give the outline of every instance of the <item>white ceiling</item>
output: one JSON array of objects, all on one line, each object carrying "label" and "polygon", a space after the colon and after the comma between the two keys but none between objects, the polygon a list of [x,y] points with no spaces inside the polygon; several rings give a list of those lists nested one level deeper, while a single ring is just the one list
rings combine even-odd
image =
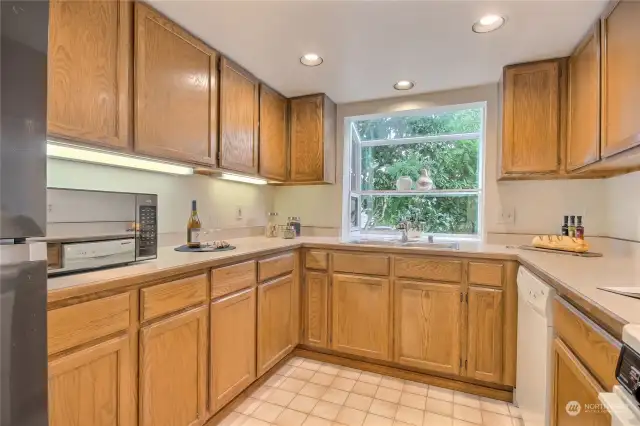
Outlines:
[{"label": "white ceiling", "polygon": [[[499,0],[375,1],[283,0],[279,1],[149,0],[156,8],[287,96],[324,92],[339,103],[450,89],[499,81],[502,66],[507,64],[568,55],[600,14],[608,0]],[[508,21],[502,29],[488,34],[476,34],[471,31],[472,23],[488,12],[507,16]],[[302,66],[298,57],[307,52],[319,53],[324,59],[324,64],[314,68]],[[409,92],[397,92],[391,87],[399,79],[415,80],[417,86]]]}]

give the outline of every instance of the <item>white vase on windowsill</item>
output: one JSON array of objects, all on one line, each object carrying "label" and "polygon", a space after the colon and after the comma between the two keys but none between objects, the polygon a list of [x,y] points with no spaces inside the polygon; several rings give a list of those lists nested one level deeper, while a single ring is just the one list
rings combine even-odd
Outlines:
[{"label": "white vase on windowsill", "polygon": [[410,191],[412,188],[413,183],[412,179],[408,176],[402,176],[397,179],[396,183],[396,187],[397,191]]},{"label": "white vase on windowsill", "polygon": [[431,178],[427,169],[422,169],[421,174],[421,175],[416,182],[417,188],[418,190],[427,191],[433,189],[433,181]]}]

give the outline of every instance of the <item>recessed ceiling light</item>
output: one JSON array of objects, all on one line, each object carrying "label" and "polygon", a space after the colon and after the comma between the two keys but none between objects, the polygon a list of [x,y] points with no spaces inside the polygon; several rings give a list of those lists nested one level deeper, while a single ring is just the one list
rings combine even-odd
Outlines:
[{"label": "recessed ceiling light", "polygon": [[415,85],[415,83],[411,81],[407,80],[401,80],[397,82],[396,82],[393,87],[397,90],[408,90],[412,89]]},{"label": "recessed ceiling light", "polygon": [[505,18],[502,16],[493,14],[489,14],[484,16],[478,21],[473,24],[472,30],[477,33],[485,33],[493,31],[503,26],[505,22]]},{"label": "recessed ceiling light", "polygon": [[323,60],[324,59],[317,54],[313,53],[307,53],[300,58],[300,62],[304,65],[309,66],[317,66],[321,64],[322,64]]}]

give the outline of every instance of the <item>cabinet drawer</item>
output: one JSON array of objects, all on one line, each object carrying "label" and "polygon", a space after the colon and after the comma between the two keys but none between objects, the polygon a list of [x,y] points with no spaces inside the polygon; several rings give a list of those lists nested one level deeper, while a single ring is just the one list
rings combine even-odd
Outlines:
[{"label": "cabinet drawer", "polygon": [[611,391],[613,385],[617,384],[615,377],[615,371],[621,346],[614,338],[563,300],[556,298],[553,303],[554,327],[557,334],[586,366],[607,391]]},{"label": "cabinet drawer", "polygon": [[262,282],[281,275],[291,272],[294,268],[294,253],[288,253],[281,255],[258,261],[258,281]]},{"label": "cabinet drawer", "polygon": [[255,286],[256,282],[256,261],[250,261],[211,270],[211,298],[217,298],[245,288]]},{"label": "cabinet drawer", "polygon": [[468,280],[469,284],[484,285],[498,287],[502,287],[504,266],[500,263],[469,262],[468,273]]},{"label": "cabinet drawer", "polygon": [[47,243],[47,265],[49,269],[59,269],[61,266],[61,245],[58,243]]},{"label": "cabinet drawer", "polygon": [[335,253],[333,256],[333,268],[335,272],[340,272],[364,274],[376,275],[389,276],[389,257],[384,255],[368,255],[341,253]]},{"label": "cabinet drawer", "polygon": [[305,257],[305,267],[309,269],[322,270],[327,270],[328,266],[328,253],[323,251],[307,251]]},{"label": "cabinet drawer", "polygon": [[207,299],[206,294],[207,278],[205,273],[200,275],[176,280],[142,289],[140,294],[141,306],[141,317],[142,321],[146,321],[191,306],[204,302]]},{"label": "cabinet drawer", "polygon": [[48,338],[48,353],[53,354],[129,328],[130,319],[129,292],[49,311],[47,316],[48,320],[47,326]]},{"label": "cabinet drawer", "polygon": [[448,282],[462,282],[462,262],[457,260],[442,260],[414,257],[395,257],[395,276],[401,278],[409,278],[427,280],[443,281]]}]

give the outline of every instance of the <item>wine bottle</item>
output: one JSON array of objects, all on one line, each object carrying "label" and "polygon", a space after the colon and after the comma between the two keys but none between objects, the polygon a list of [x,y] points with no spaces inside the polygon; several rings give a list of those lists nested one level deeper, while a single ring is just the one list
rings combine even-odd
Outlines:
[{"label": "wine bottle", "polygon": [[187,246],[191,248],[199,248],[201,245],[201,222],[198,215],[196,204],[196,200],[192,200],[192,205],[191,214],[187,226]]}]

